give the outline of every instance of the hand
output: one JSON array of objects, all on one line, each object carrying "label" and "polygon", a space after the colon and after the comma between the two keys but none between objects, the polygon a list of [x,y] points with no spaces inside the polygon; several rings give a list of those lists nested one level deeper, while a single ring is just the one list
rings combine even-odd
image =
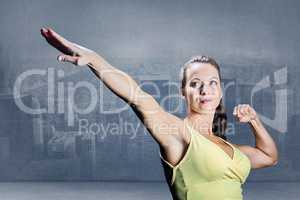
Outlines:
[{"label": "hand", "polygon": [[58,61],[63,62],[68,62],[81,66],[89,64],[93,58],[93,57],[96,53],[93,51],[79,45],[71,42],[67,40],[54,31],[50,28],[42,28],[41,31],[42,36],[46,39],[49,44],[58,50],[63,53],[57,57]]},{"label": "hand", "polygon": [[239,122],[243,122],[244,123],[252,121],[250,120],[255,120],[257,117],[256,111],[248,104],[240,104],[234,107],[233,115],[237,118]]}]

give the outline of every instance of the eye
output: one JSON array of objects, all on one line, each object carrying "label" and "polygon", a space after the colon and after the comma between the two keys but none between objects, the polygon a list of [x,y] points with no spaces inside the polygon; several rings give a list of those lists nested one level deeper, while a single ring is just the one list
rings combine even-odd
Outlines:
[{"label": "eye", "polygon": [[219,83],[215,80],[211,80],[210,83],[210,85],[217,85]]},{"label": "eye", "polygon": [[197,87],[199,84],[199,82],[191,82],[190,85],[192,87]]}]

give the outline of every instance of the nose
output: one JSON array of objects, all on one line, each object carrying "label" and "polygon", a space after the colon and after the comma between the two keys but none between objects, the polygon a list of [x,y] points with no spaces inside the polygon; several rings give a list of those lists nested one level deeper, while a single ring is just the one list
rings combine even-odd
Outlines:
[{"label": "nose", "polygon": [[199,88],[200,95],[207,95],[208,93],[208,89],[209,89],[207,85],[203,83],[202,83],[200,87]]}]

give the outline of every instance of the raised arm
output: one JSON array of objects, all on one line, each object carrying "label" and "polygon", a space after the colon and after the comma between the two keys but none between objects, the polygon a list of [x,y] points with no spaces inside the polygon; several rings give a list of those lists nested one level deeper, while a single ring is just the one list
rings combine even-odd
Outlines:
[{"label": "raised arm", "polygon": [[237,145],[238,148],[249,157],[251,163],[251,167],[254,169],[262,168],[276,165],[278,161],[278,153],[276,145],[274,141],[261,122],[254,109],[250,105],[246,104],[235,106],[233,114],[238,118],[239,122],[247,122],[251,126],[252,132],[255,137],[255,147],[250,146],[246,145]]},{"label": "raised arm", "polygon": [[64,54],[58,56],[58,60],[62,62],[69,62],[79,66],[88,65],[91,70],[96,74],[111,91],[121,98],[131,106],[156,141],[162,146],[168,146],[174,139],[178,140],[183,138],[179,134],[183,132],[183,125],[182,120],[173,115],[164,111],[162,107],[158,103],[152,96],[141,89],[136,82],[129,75],[122,71],[117,69],[111,65],[102,57],[93,51],[67,40],[51,29],[49,28],[42,28],[41,33],[47,41],[47,42],[58,50]]}]

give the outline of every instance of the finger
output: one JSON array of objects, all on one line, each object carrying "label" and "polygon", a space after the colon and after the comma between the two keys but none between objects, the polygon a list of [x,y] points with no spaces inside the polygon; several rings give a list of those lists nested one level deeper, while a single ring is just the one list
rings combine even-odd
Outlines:
[{"label": "finger", "polygon": [[244,116],[250,115],[249,114],[248,105],[246,104],[245,103],[242,107],[242,112]]},{"label": "finger", "polygon": [[89,59],[88,61],[87,57],[79,57],[77,61],[77,65],[82,66],[89,64]]},{"label": "finger", "polygon": [[69,62],[73,64],[77,65],[79,58],[80,57],[65,55],[59,55],[57,58],[58,61],[61,62]]},{"label": "finger", "polygon": [[233,115],[237,115],[237,106],[235,106],[233,111]]},{"label": "finger", "polygon": [[245,112],[248,114],[252,113],[251,112],[251,108],[249,104],[245,104]]},{"label": "finger", "polygon": [[242,107],[241,103],[240,105],[239,103],[237,110],[237,114],[238,112],[237,116],[240,118],[243,116],[242,111],[241,113]]},{"label": "finger", "polygon": [[48,37],[48,30],[47,29],[43,27],[40,31],[41,31],[41,33],[44,37]]},{"label": "finger", "polygon": [[240,111],[240,105],[236,105],[238,106],[235,106],[235,116],[238,121],[241,122],[241,118],[242,118]]},{"label": "finger", "polygon": [[69,44],[70,42],[64,38],[52,29],[50,28],[48,28],[48,31],[50,35],[54,37],[62,43],[65,44]]},{"label": "finger", "polygon": [[41,31],[41,33],[45,39],[46,39],[48,43],[58,50],[65,54],[69,55],[73,55],[75,53],[72,43],[67,40],[51,29],[49,28],[42,28]]},{"label": "finger", "polygon": [[82,46],[75,43],[72,43],[74,48],[75,49],[79,52],[85,52],[83,51],[87,52],[91,52],[89,53],[93,52],[93,51],[87,48]]},{"label": "finger", "polygon": [[92,52],[91,50],[77,44],[69,41],[50,28],[49,29],[50,34],[58,40],[64,45],[66,46],[74,52],[81,52],[85,50],[85,51],[89,51]]},{"label": "finger", "polygon": [[246,105],[244,104],[242,104],[240,109],[241,115],[245,116],[247,114]]}]

